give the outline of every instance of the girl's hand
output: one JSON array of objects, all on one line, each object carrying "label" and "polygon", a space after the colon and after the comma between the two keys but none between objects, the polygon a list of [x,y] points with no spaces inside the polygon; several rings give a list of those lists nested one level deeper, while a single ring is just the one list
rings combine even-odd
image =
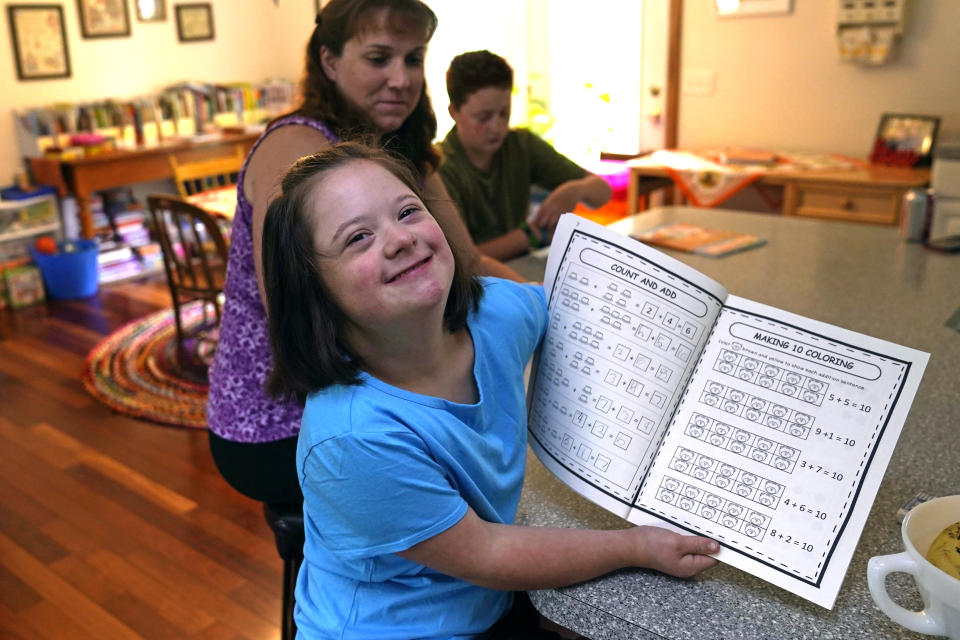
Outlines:
[{"label": "girl's hand", "polygon": [[721,546],[715,541],[706,537],[682,535],[659,527],[647,526],[635,527],[638,549],[638,560],[635,565],[650,568],[676,577],[687,578],[716,565],[718,561],[706,554],[716,554]]}]

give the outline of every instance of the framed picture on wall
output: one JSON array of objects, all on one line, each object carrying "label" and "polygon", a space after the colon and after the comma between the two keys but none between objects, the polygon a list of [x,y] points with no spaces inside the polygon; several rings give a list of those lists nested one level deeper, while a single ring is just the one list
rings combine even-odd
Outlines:
[{"label": "framed picture on wall", "polygon": [[134,0],[138,20],[143,22],[158,21],[165,21],[167,17],[166,12],[166,0]]},{"label": "framed picture on wall", "polygon": [[13,46],[18,80],[33,80],[71,77],[71,69],[63,18],[62,6],[58,4],[48,4],[20,5],[15,4],[6,6],[11,39]]},{"label": "framed picture on wall", "polygon": [[127,5],[127,0],[77,0],[82,36],[86,38],[121,37],[130,35],[130,23]]},{"label": "framed picture on wall", "polygon": [[175,5],[178,39],[183,42],[209,40],[214,39],[214,31],[212,7],[210,3],[190,3]]},{"label": "framed picture on wall", "polygon": [[939,117],[921,115],[885,113],[881,117],[870,155],[870,159],[872,163],[897,166],[926,167],[931,165],[933,150],[940,121]]}]

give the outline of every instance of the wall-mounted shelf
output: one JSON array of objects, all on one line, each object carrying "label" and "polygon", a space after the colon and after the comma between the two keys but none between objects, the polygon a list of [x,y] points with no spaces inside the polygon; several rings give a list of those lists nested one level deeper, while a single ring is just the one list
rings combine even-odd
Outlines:
[{"label": "wall-mounted shelf", "polygon": [[838,0],[837,25],[838,29],[853,27],[892,27],[897,35],[901,35],[903,31],[906,0]]}]

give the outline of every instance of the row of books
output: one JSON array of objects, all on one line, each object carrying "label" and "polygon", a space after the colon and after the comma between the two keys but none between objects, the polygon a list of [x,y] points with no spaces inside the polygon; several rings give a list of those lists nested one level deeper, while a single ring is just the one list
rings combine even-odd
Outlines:
[{"label": "row of books", "polygon": [[91,208],[96,240],[99,246],[98,261],[98,279],[101,284],[117,281],[146,274],[159,272],[162,268],[162,256],[160,244],[154,240],[148,227],[144,222],[144,211],[139,203],[134,202],[125,210],[117,211],[108,216],[99,193],[92,203]]},{"label": "row of books", "polygon": [[284,80],[272,80],[256,85],[248,83],[214,84],[185,82],[167,87],[154,95],[125,99],[106,99],[82,103],[59,103],[14,111],[15,125],[21,156],[38,157],[51,150],[61,150],[70,147],[78,134],[95,134],[112,139],[117,148],[132,148],[140,146],[155,146],[165,139],[188,137],[225,128],[260,124],[292,108],[294,97],[294,84]]}]

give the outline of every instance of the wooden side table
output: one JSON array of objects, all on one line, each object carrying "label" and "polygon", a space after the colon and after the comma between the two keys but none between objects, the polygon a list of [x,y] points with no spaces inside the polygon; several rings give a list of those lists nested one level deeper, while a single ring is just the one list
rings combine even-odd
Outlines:
[{"label": "wooden side table", "polygon": [[788,175],[770,174],[761,180],[767,184],[780,184],[785,188],[782,213],[786,215],[864,222],[886,225],[897,225],[900,221],[903,197],[910,189],[927,187],[931,172],[927,169],[894,168],[868,164],[865,168],[845,171],[817,172],[794,172]]},{"label": "wooden side table", "polygon": [[[821,218],[863,222],[886,225],[899,225],[903,195],[910,189],[927,187],[931,170],[866,165],[844,170],[790,169],[770,169],[755,184],[783,187],[783,203],[781,209],[783,215]],[[628,213],[637,213],[639,195],[644,180],[652,178],[668,178],[666,167],[655,166],[630,166],[627,207]]]},{"label": "wooden side table", "polygon": [[183,141],[135,150],[117,150],[90,157],[66,160],[54,158],[30,158],[34,179],[39,183],[56,187],[61,195],[73,194],[77,201],[81,233],[84,238],[92,238],[94,234],[93,216],[90,207],[90,199],[94,192],[140,182],[158,180],[172,177],[168,156],[173,153],[187,161],[196,161],[223,155],[235,144],[243,145],[245,154],[260,134],[256,133],[224,134],[211,138]]}]

